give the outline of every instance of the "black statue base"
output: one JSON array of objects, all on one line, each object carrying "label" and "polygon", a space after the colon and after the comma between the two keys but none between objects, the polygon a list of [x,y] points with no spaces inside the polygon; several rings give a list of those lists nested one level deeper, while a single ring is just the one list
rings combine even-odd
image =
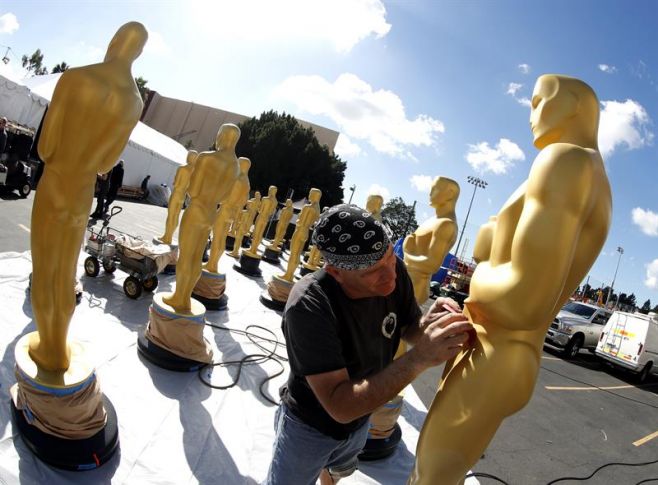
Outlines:
[{"label": "black statue base", "polygon": [[361,453],[358,457],[359,460],[366,461],[371,461],[380,460],[388,457],[394,453],[401,439],[401,427],[396,423],[393,433],[388,438],[382,439],[368,439]]},{"label": "black statue base", "polygon": [[227,235],[226,239],[225,250],[228,251],[232,251],[234,247],[235,239],[233,236]]},{"label": "black statue base", "polygon": [[196,371],[207,364],[206,363],[184,358],[172,353],[165,349],[155,344],[146,338],[143,331],[138,334],[138,351],[145,359],[162,368],[173,371],[180,372],[191,372]]},{"label": "black statue base", "polygon": [[300,268],[299,273],[302,277],[306,275],[314,272],[318,270],[314,269],[309,269],[302,265]]},{"label": "black statue base", "polygon": [[48,434],[29,424],[25,418],[22,411],[17,409],[11,400],[12,417],[19,433],[27,447],[42,461],[56,468],[73,471],[84,471],[98,468],[107,462],[119,448],[118,425],[116,411],[107,396],[102,396],[103,405],[107,415],[106,425],[93,436],[83,439],[65,439]]},{"label": "black statue base", "polygon": [[212,298],[208,298],[192,293],[192,297],[201,302],[205,306],[206,310],[216,311],[227,310],[228,296],[224,293],[218,298],[214,299]]},{"label": "black statue base", "polygon": [[233,265],[233,268],[237,271],[245,275],[253,277],[261,277],[262,272],[259,268],[260,258],[256,258],[249,255],[244,252],[241,252],[239,262]]},{"label": "black statue base", "polygon": [[241,247],[247,249],[251,247],[252,240],[251,237],[244,237],[241,244]]},{"label": "black statue base", "polygon": [[164,274],[168,275],[172,275],[176,273],[176,265],[174,264],[170,264],[166,266],[162,272]]},{"label": "black statue base", "polygon": [[266,289],[261,294],[259,298],[260,302],[267,307],[273,310],[278,311],[283,311],[285,307],[286,303],[273,299],[270,295]]},{"label": "black statue base", "polygon": [[262,258],[265,262],[276,265],[280,264],[280,251],[276,251],[266,247],[263,255]]}]

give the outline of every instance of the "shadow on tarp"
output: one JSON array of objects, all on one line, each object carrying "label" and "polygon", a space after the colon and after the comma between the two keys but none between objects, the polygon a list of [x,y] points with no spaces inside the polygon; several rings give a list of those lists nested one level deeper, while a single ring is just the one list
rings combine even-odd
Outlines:
[{"label": "shadow on tarp", "polygon": [[[139,353],[139,358],[147,368],[154,386],[163,396],[178,401],[179,416],[183,431],[182,439],[186,459],[190,469],[199,483],[218,483],[255,485],[258,483],[253,478],[242,475],[213,425],[213,420],[208,411],[202,404],[211,394],[212,389],[201,384],[194,373],[177,373],[160,368],[147,361]],[[211,459],[201,463],[205,455]]]}]

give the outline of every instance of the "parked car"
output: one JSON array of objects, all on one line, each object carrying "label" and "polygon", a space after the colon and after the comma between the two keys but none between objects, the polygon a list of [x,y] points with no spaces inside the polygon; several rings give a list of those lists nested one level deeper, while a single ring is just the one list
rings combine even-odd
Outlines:
[{"label": "parked car", "polygon": [[612,314],[609,310],[590,304],[570,300],[560,311],[550,326],[545,337],[545,342],[561,349],[567,358],[574,358],[582,347],[593,352],[597,345],[604,326]]},{"label": "parked car", "polygon": [[602,332],[596,350],[597,355],[618,367],[630,370],[636,373],[638,382],[645,382],[651,374],[658,375],[658,314],[652,313],[645,315],[638,313],[631,313],[616,311],[605,326]]},{"label": "parked car", "polygon": [[0,162],[0,190],[5,191],[11,191],[16,190],[22,198],[27,197],[32,190],[31,181],[32,172],[30,167],[21,161],[15,160],[5,160]]}]

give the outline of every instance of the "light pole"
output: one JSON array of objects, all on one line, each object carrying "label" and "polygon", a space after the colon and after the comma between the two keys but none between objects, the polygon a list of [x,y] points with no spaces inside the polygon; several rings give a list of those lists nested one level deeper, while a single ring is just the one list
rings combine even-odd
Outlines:
[{"label": "light pole", "polygon": [[351,192],[350,198],[349,199],[348,204],[352,204],[351,203],[355,190],[356,190],[356,186],[354,183],[353,185],[349,187],[349,189]]},{"label": "light pole", "polygon": [[469,176],[467,178],[468,183],[474,185],[474,187],[472,195],[468,209],[462,228],[457,245],[455,251],[455,256],[459,259],[459,249],[465,228],[470,212],[473,202],[476,190],[479,188],[485,189],[488,184],[487,182],[477,177]]},{"label": "light pole", "polygon": [[[609,299],[611,295],[615,282],[621,258],[624,252],[623,248],[621,246],[617,246],[617,251],[619,254],[618,260],[612,282],[607,294],[606,301],[606,307],[607,307]],[[618,303],[618,299],[617,298],[617,302],[615,305],[615,309]]]}]

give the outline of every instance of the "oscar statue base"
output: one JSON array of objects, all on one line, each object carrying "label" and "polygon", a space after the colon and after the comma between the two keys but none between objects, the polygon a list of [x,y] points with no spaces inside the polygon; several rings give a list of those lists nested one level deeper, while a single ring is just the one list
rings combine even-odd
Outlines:
[{"label": "oscar statue base", "polygon": [[176,272],[176,264],[170,264],[166,266],[162,272],[167,275],[174,275]]},{"label": "oscar statue base", "polygon": [[388,457],[394,453],[401,439],[401,435],[402,435],[400,426],[396,423],[392,434],[386,438],[368,438],[362,452],[359,454],[358,459],[364,461],[371,461],[380,460]]},{"label": "oscar statue base", "polygon": [[232,251],[234,247],[235,239],[233,236],[227,235],[226,239],[225,248],[226,251]]},{"label": "oscar statue base", "polygon": [[272,249],[268,247],[266,247],[263,255],[262,258],[265,262],[276,265],[280,264],[280,255],[281,251],[279,250]]},{"label": "oscar statue base", "polygon": [[198,301],[193,298],[191,311],[184,314],[177,313],[170,305],[164,303],[163,298],[171,295],[167,293],[159,293],[153,296],[153,302],[150,308],[149,322],[143,334],[138,336],[138,350],[143,357],[158,366],[170,370],[184,372],[194,371],[207,364],[212,362],[212,349],[203,336],[203,332],[205,325],[205,307]]},{"label": "oscar statue base", "polygon": [[301,277],[319,270],[322,268],[318,267],[310,266],[305,263],[300,266],[299,273]]},{"label": "oscar statue base", "polygon": [[284,309],[286,303],[290,292],[294,284],[294,283],[275,275],[268,283],[266,291],[263,292],[259,298],[262,303],[269,308],[280,311]]},{"label": "oscar statue base", "polygon": [[277,311],[283,311],[285,307],[286,303],[285,301],[274,300],[265,289],[261,294],[259,298],[260,302],[268,308]]},{"label": "oscar statue base", "polygon": [[262,271],[259,268],[261,258],[256,255],[250,254],[245,251],[241,251],[239,262],[233,265],[233,268],[240,273],[252,277],[259,277],[262,275]]},{"label": "oscar statue base", "polygon": [[222,294],[219,298],[215,299],[211,298],[207,298],[197,294],[193,293],[192,296],[205,306],[207,310],[212,311],[222,311],[228,309],[228,297],[226,294]]},{"label": "oscar statue base", "polygon": [[228,296],[225,294],[226,284],[226,274],[218,273],[203,269],[202,273],[193,290],[192,297],[202,303],[206,310],[218,311],[227,309]]},{"label": "oscar statue base", "polygon": [[13,421],[26,446],[42,461],[56,468],[73,471],[83,471],[97,468],[109,461],[119,447],[117,415],[112,403],[102,394],[93,368],[83,346],[77,341],[68,342],[71,353],[69,368],[65,371],[49,371],[42,368],[33,361],[29,353],[29,342],[37,337],[37,332],[25,335],[17,342],[15,350],[16,366],[15,371],[17,382],[10,390]]}]

